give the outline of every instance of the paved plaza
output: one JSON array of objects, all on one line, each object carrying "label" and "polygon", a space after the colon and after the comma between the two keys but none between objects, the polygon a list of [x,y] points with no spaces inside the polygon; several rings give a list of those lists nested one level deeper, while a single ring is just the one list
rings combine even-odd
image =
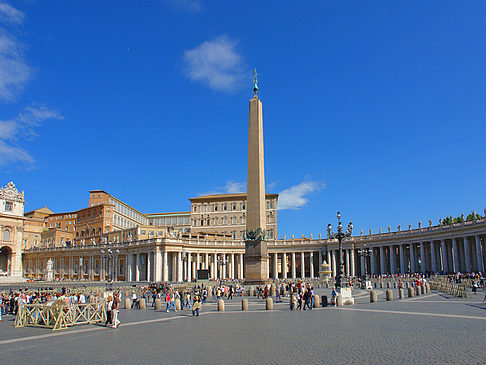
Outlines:
[{"label": "paved plaza", "polygon": [[[3,363],[20,360],[24,363],[37,364],[155,363],[254,363],[265,364],[306,362],[311,363],[381,363],[425,363],[484,364],[486,360],[484,333],[486,326],[486,305],[482,305],[483,293],[463,299],[433,292],[425,295],[386,303],[383,290],[379,290],[379,302],[370,304],[367,291],[355,290],[357,304],[353,306],[320,308],[312,311],[289,311],[288,298],[282,303],[275,303],[273,311],[266,311],[263,299],[250,298],[248,312],[241,312],[241,297],[226,302],[226,312],[217,312],[214,300],[205,305],[200,317],[192,317],[188,311],[172,312],[154,311],[149,304],[147,310],[120,310],[122,325],[116,330],[94,325],[79,326],[59,332],[37,328],[14,328],[12,315],[0,325],[0,357]],[[323,288],[319,294],[328,295],[329,291]]]}]

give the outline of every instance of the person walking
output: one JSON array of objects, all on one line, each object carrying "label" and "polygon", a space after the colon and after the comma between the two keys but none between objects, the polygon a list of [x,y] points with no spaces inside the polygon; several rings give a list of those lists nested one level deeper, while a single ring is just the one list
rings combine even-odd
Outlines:
[{"label": "person walking", "polygon": [[120,322],[118,319],[119,310],[120,306],[120,301],[119,294],[115,292],[113,301],[112,310],[113,321],[112,328],[116,328],[119,326]]},{"label": "person walking", "polygon": [[113,325],[112,318],[113,299],[113,297],[111,296],[109,296],[107,301],[106,308],[106,318],[105,327],[108,327],[108,325],[112,326]]},{"label": "person walking", "polygon": [[192,315],[199,316],[199,312],[202,307],[201,302],[200,296],[198,292],[196,292],[194,296],[194,300],[192,308]]}]

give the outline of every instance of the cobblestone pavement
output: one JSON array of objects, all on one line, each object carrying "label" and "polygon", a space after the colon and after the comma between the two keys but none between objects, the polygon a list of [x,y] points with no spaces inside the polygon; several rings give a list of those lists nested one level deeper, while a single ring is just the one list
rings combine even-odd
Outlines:
[{"label": "cobblestone pavement", "polygon": [[[3,363],[15,361],[32,364],[163,363],[273,364],[302,362],[316,364],[384,364],[403,363],[484,364],[486,360],[484,333],[486,326],[486,305],[482,305],[483,293],[464,299],[435,293],[389,302],[384,301],[384,290],[380,290],[379,302],[370,304],[368,291],[354,290],[358,305],[337,308],[331,307],[310,311],[289,311],[288,298],[282,303],[275,303],[273,311],[266,311],[264,301],[250,298],[248,312],[241,312],[241,297],[226,302],[226,312],[217,312],[215,301],[205,305],[200,317],[192,317],[185,311],[176,312],[154,311],[149,305],[146,311],[121,310],[120,317],[124,324],[115,330],[99,326],[81,326],[58,332],[37,328],[13,328],[13,318],[7,318],[0,326],[0,357]],[[329,290],[319,290],[319,295],[329,295]]]}]

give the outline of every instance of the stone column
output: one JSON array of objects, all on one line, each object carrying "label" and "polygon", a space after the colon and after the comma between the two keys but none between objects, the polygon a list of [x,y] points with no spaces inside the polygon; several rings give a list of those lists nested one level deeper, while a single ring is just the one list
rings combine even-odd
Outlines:
[{"label": "stone column", "polygon": [[404,274],[407,273],[407,270],[405,256],[405,244],[400,244],[399,246],[400,264],[400,273]]},{"label": "stone column", "polygon": [[230,271],[229,275],[230,279],[234,279],[235,277],[235,260],[234,253],[231,253],[230,256]]},{"label": "stone column", "polygon": [[135,279],[137,282],[140,281],[140,277],[141,259],[141,255],[142,254],[138,253],[136,255],[136,264],[135,271],[136,277]]},{"label": "stone column", "polygon": [[457,238],[453,238],[452,240],[453,250],[453,261],[454,271],[456,272],[460,272],[460,262],[457,244]]},{"label": "stone column", "polygon": [[127,257],[128,261],[127,270],[127,279],[128,281],[132,281],[133,279],[133,256],[132,254],[128,254]]},{"label": "stone column", "polygon": [[303,252],[301,252],[301,278],[304,279],[305,277],[305,253]]},{"label": "stone column", "polygon": [[435,245],[435,244],[433,240],[430,241],[431,259],[431,270],[433,273],[437,272],[436,252]]},{"label": "stone column", "polygon": [[355,275],[355,254],[354,249],[350,249],[350,276],[354,277]]},{"label": "stone column", "polygon": [[480,236],[476,234],[475,239],[476,248],[477,264],[477,271],[480,272],[484,272],[483,254],[482,253]]},{"label": "stone column", "polygon": [[370,255],[371,267],[371,271],[370,269],[371,274],[376,274],[377,272],[376,266],[375,249],[374,247],[370,247]]},{"label": "stone column", "polygon": [[213,279],[218,279],[218,275],[217,258],[217,254],[215,253],[213,253],[213,260],[212,264],[213,272]]},{"label": "stone column", "polygon": [[286,253],[282,253],[282,270],[283,278],[286,279],[287,277],[287,258]]},{"label": "stone column", "polygon": [[389,248],[390,266],[390,271],[392,274],[396,274],[397,272],[397,263],[396,261],[397,257],[396,253],[396,249],[394,245],[390,245]]},{"label": "stone column", "polygon": [[179,252],[177,252],[177,281],[179,282],[183,281],[183,267],[182,254],[179,250]]},{"label": "stone column", "polygon": [[423,273],[427,271],[426,259],[425,250],[425,246],[424,248],[425,243],[421,241],[420,246],[420,258],[421,262],[420,267],[420,271]]},{"label": "stone column", "polygon": [[195,277],[197,277],[197,270],[200,270],[201,269],[200,254],[201,253],[197,253],[196,258],[196,273]]},{"label": "stone column", "polygon": [[463,238],[464,247],[465,265],[465,271],[467,272],[471,272],[470,252],[470,250],[469,239],[466,237]]},{"label": "stone column", "polygon": [[382,275],[385,274],[386,271],[385,266],[386,262],[385,253],[385,248],[384,246],[380,246],[380,270]]},{"label": "stone column", "polygon": [[[222,259],[224,264],[222,266],[222,278],[225,279],[227,278],[227,267],[228,263],[227,259],[226,254],[222,254]],[[267,266],[268,268],[268,265]]]},{"label": "stone column", "polygon": [[153,281],[152,277],[153,263],[153,257],[151,252],[148,252],[147,255],[147,265],[146,280],[150,282],[151,281]]},{"label": "stone column", "polygon": [[296,259],[295,252],[292,252],[292,279],[296,279]]},{"label": "stone column", "polygon": [[366,268],[365,265],[365,256],[361,256],[360,259],[360,270],[361,276],[364,276],[366,274],[365,269]]},{"label": "stone column", "polygon": [[449,271],[447,263],[447,256],[446,243],[444,239],[442,239],[441,242],[441,267],[443,272],[446,273]]},{"label": "stone column", "polygon": [[278,278],[278,253],[274,253],[273,256],[273,275],[274,279]]},{"label": "stone column", "polygon": [[240,271],[239,278],[243,279],[244,275],[244,260],[243,253],[240,253],[239,255]]},{"label": "stone column", "polygon": [[171,277],[171,281],[175,282],[176,281],[177,281],[178,266],[177,259],[177,254],[176,252],[172,252],[171,254],[172,260]]},{"label": "stone column", "polygon": [[410,254],[410,272],[413,273],[417,271],[416,268],[415,264],[416,262],[414,244],[412,243],[411,242],[409,246]]},{"label": "stone column", "polygon": [[163,256],[163,275],[162,279],[164,282],[168,282],[169,281],[169,277],[168,272],[169,274],[168,267],[168,252],[165,250],[164,249]]},{"label": "stone column", "polygon": [[350,266],[349,261],[349,250],[347,249],[343,249],[343,252],[345,256],[344,263],[345,261],[345,272],[344,274],[347,278],[350,274],[350,272],[349,270]]},{"label": "stone column", "polygon": [[192,255],[191,253],[187,253],[187,276],[186,278],[187,282],[191,282],[192,280]]},{"label": "stone column", "polygon": [[331,254],[331,258],[332,276],[335,277],[336,277],[337,273],[336,262],[336,250],[332,250]]},{"label": "stone column", "polygon": [[312,250],[309,254],[310,258],[310,277],[313,278],[314,278],[314,256]]}]

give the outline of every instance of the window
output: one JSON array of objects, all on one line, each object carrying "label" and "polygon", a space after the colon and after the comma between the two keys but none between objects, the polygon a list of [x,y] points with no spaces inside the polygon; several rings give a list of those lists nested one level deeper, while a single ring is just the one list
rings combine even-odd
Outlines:
[{"label": "window", "polygon": [[194,205],[193,210],[195,213],[197,210],[197,209],[196,205]]},{"label": "window", "polygon": [[8,230],[4,230],[3,235],[3,241],[9,241],[10,239],[10,231]]},{"label": "window", "polygon": [[237,203],[233,203],[232,206],[232,210],[236,210],[237,205],[235,204]]},{"label": "window", "polygon": [[146,231],[145,230],[141,230],[141,234],[144,235],[146,234]]},{"label": "window", "polygon": [[227,209],[227,205],[225,204],[223,204],[223,211],[226,211]]},{"label": "window", "polygon": [[216,203],[214,206],[214,211],[218,211],[218,206]]}]

